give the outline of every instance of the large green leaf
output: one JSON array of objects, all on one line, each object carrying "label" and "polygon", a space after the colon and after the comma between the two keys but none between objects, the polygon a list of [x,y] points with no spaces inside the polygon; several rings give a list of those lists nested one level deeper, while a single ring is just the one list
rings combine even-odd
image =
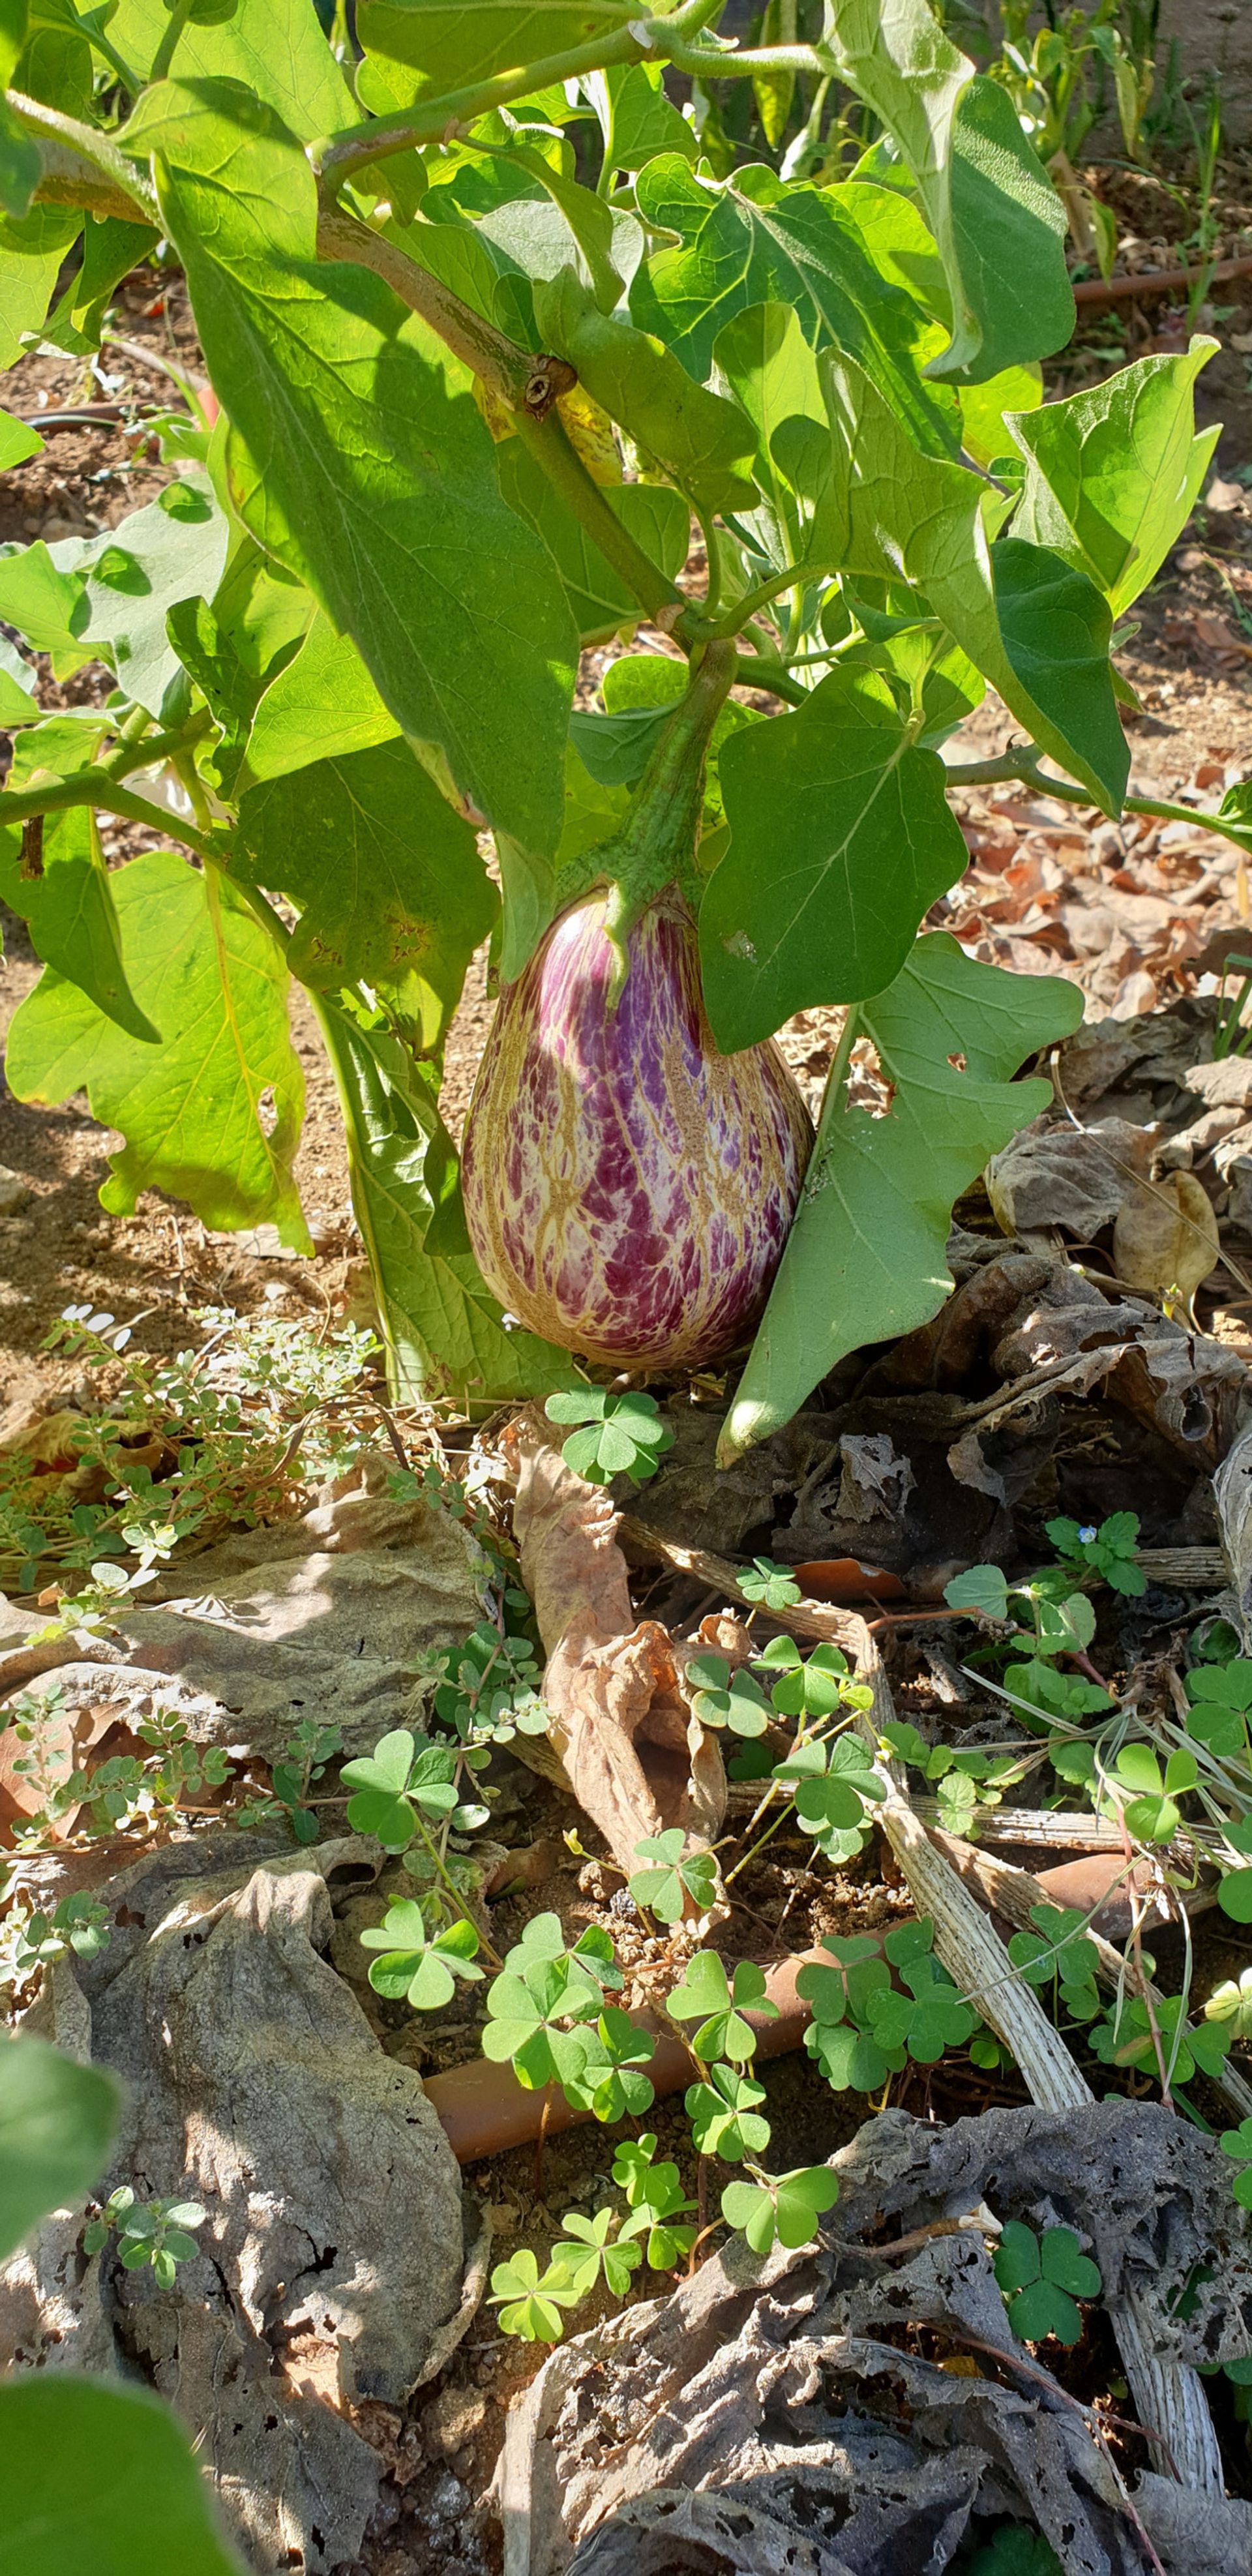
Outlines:
[{"label": "large green leaf", "polygon": [[1008,91],[980,75],[946,36],[927,0],[826,0],[824,46],[833,69],[866,101],[895,139],[917,183],[920,200],[943,259],[953,316],[951,345],[930,372],[979,382],[1014,364],[1051,355],[1070,339],[1075,309],[1065,262],[1066,217],[1055,190],[1023,133]]},{"label": "large green leaf", "polygon": [[278,778],[318,760],[362,750],[395,737],[401,729],[381,699],[351,638],[337,635],[327,616],[318,612],[299,651],[284,666],[259,700],[247,746],[247,769],[251,780]]},{"label": "large green leaf", "polygon": [[293,533],[297,561],[338,630],[352,636],[382,696],[408,735],[437,746],[460,792],[529,850],[550,854],[560,834],[562,757],[578,639],[545,548],[500,497],[490,435],[457,368],[377,279],[353,266],[313,262],[317,191],[303,151],[242,88],[217,82],[165,85],[141,105],[134,125],[154,154],[163,217],[183,259],[210,370],[260,479],[242,499],[243,515],[261,542],[289,563]]},{"label": "large green leaf", "polygon": [[[291,1170],[303,1106],[303,1080],[286,1021],[287,971],[277,942],[215,870],[198,871],[170,852],[149,852],[112,874],[127,979],[136,1001],[161,1033],[161,1047],[146,1046],[126,1035],[79,990],[49,967],[14,1016],[9,1035],[5,1074],[16,1097],[52,1105],[85,1088],[93,1116],[125,1139],[99,1198],[110,1214],[129,1214],[144,1187],[185,1199],[208,1227],[230,1230],[272,1220],[291,1249],[310,1249]],[[273,1101],[272,1128],[261,1110],[267,1094]]]},{"label": "large green leaf", "polygon": [[435,1049],[459,997],[470,955],[491,930],[499,902],[477,851],[474,832],[442,798],[403,740],[394,740],[338,758],[326,759],[250,789],[242,798],[231,876],[293,897],[302,909],[287,957],[292,972],[310,987],[332,992],[359,979],[388,991],[393,1008],[427,1051]]},{"label": "large green leaf", "polygon": [[0,556],[0,616],[19,630],[33,650],[49,654],[55,678],[64,679],[94,657],[76,634],[86,617],[84,586],[76,576],[58,569],[42,539],[30,545]]},{"label": "large green leaf", "polygon": [[[965,468],[925,456],[914,446],[877,389],[854,361],[829,352],[818,360],[830,418],[831,444],[812,542],[816,554],[862,575],[916,583],[953,637],[1044,749],[1086,785],[1106,812],[1120,808],[1130,760],[1117,715],[1108,661],[1110,611],[1092,582],[1045,549],[1031,550],[1016,538],[988,545],[988,513],[1004,509],[980,477]],[[806,424],[806,455],[817,456]]]},{"label": "large green leaf", "polygon": [[36,205],[23,218],[0,217],[0,369],[10,368],[22,354],[26,338],[41,331],[65,256],[83,227],[82,213],[55,205]]},{"label": "large green leaf", "polygon": [[752,470],[762,496],[762,507],[745,516],[746,526],[769,560],[780,569],[805,558],[809,513],[778,464],[772,441],[785,422],[805,419],[825,430],[826,416],[815,353],[801,330],[798,314],[791,305],[770,301],[744,307],[718,334],[714,344],[714,365],[753,424],[757,441]]},{"label": "large green leaf", "polygon": [[[359,115],[345,72],[335,60],[310,0],[237,0],[233,11],[219,10],[215,22],[206,10],[204,23],[189,23],[180,35],[175,64],[180,77],[224,77],[239,80],[270,106],[302,140],[316,140],[357,122]],[[145,74],[169,21],[166,0],[121,0],[108,25],[109,41]]]},{"label": "large green leaf", "polygon": [[[44,2216],[82,2201],[106,2166],[120,2111],[121,2089],[107,2073],[79,2063],[40,2038],[24,2034],[0,2038],[0,2259],[6,2258]],[[8,2544],[8,2517],[0,2524]]]},{"label": "large green leaf", "polygon": [[[20,831],[0,829],[0,895],[9,908],[26,919],[38,956],[71,984],[79,987],[110,1020],[137,1040],[158,1044],[160,1034],[135,1001],[127,982],[111,879],[103,858],[94,813],[83,807],[48,817],[43,834],[42,874],[23,875]],[[38,746],[39,728],[27,738]]]},{"label": "large green leaf", "polygon": [[902,973],[886,991],[862,1005],[861,1022],[893,1091],[884,1115],[848,1106],[843,1091],[824,1114],[800,1207],[723,1436],[723,1464],[788,1421],[823,1377],[850,1351],[906,1333],[934,1316],[952,1286],[945,1255],[953,1202],[1014,1133],[1048,1104],[1052,1086],[1042,1079],[1009,1080],[1028,1054],[1072,1032],[1082,1017],[1082,996],[1062,979],[1026,977],[969,960],[951,935],[933,932],[920,939]]},{"label": "large green leaf", "polygon": [[699,920],[705,999],[717,1043],[728,1054],[767,1036],[797,1009],[880,993],[901,968],[928,907],[959,878],[968,862],[965,842],[945,797],[943,764],[933,752],[918,748],[884,678],[866,670],[831,673],[800,710],[734,734],[721,751],[720,775],[731,842],[705,893]]},{"label": "large green leaf", "polygon": [[179,601],[213,595],[224,571],[230,536],[229,520],[218,506],[208,476],[194,466],[165,487],[154,502],[86,540],[69,537],[48,549],[52,563],[61,576],[83,580],[85,599],[71,614],[71,632],[111,663],[124,694],[159,717],[166,691],[179,674],[179,656],[167,637],[166,615]]},{"label": "large green leaf", "polygon": [[694,131],[665,94],[661,65],[639,64],[613,66],[584,76],[581,86],[600,123],[606,169],[636,172],[661,153],[678,151],[688,161],[696,160],[700,148]]},{"label": "large green leaf", "polygon": [[85,218],[81,264],[43,326],[45,339],[68,355],[83,356],[99,350],[105,315],[118,283],[155,247],[156,235],[152,227],[111,216],[101,217],[88,213]]},{"label": "large green leaf", "polygon": [[724,186],[698,175],[677,155],[650,161],[636,182],[640,210],[650,223],[683,236],[677,248],[659,248],[639,270],[631,290],[631,312],[640,326],[662,338],[696,378],[708,377],[717,333],[743,309],[769,300],[793,307],[810,345],[837,345],[858,359],[891,402],[920,445],[937,454],[956,455],[960,423],[952,392],[923,382],[923,368],[945,348],[948,334],[934,317],[928,286],[942,297],[943,281],[931,238],[914,206],[898,192],[854,181],[827,189],[783,185],[764,167],[741,170]]},{"label": "large green leaf", "polygon": [[1186,354],[1147,357],[1063,401],[1008,416],[1007,427],[1027,461],[1023,496],[1013,523],[1015,534],[1051,548],[1090,577],[1106,597],[1116,617],[1150,584],[1190,514],[1220,432],[1219,424],[1195,434],[1193,387],[1199,372],[1220,347],[1216,339],[1196,337]]},{"label": "large green leaf", "polygon": [[243,2570],[216,2530],[208,2490],[185,2435],[168,2409],[146,2392],[60,2371],[11,2375],[0,2393],[0,2568],[9,2576],[137,2576],[243,2576]]},{"label": "large green leaf", "polygon": [[735,405],[694,382],[676,358],[643,331],[602,314],[571,268],[535,288],[535,316],[545,346],[572,361],[585,390],[699,507],[712,511],[750,506],[757,495],[745,468],[755,448],[752,426]]},{"label": "large green leaf", "polygon": [[490,1295],[472,1257],[460,1212],[454,1152],[435,1105],[436,1069],[419,1067],[384,1029],[367,1029],[328,999],[318,1009],[344,1110],[354,1211],[369,1259],[388,1348],[390,1377],[398,1394],[414,1401],[447,1392],[463,1403],[521,1399],[580,1382],[569,1356],[519,1328],[506,1330],[499,1304]]},{"label": "large green leaf", "polygon": [[[519,439],[509,439],[496,450],[501,489],[511,506],[529,520],[545,541],[557,565],[582,641],[602,640],[624,624],[636,624],[641,614],[637,601],[549,481],[538,462]],[[651,560],[671,579],[681,570],[691,541],[689,511],[681,495],[664,485],[624,484],[605,488],[607,502]]]},{"label": "large green leaf", "polygon": [[487,80],[498,73],[563,52],[627,25],[638,13],[633,0],[358,0],[356,23],[358,39],[367,52],[408,68],[416,77],[396,93],[404,104],[427,90],[452,90]]}]

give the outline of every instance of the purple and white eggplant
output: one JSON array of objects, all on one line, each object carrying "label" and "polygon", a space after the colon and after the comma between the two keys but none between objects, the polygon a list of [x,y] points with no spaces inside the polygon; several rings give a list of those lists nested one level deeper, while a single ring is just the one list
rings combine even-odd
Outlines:
[{"label": "purple and white eggplant", "polygon": [[463,1143],[464,1202],[470,1238],[482,1273],[497,1297],[528,1329],[588,1360],[618,1367],[694,1367],[725,1355],[746,1339],[761,1316],[793,1215],[813,1137],[806,1109],[785,1061],[771,1041],[727,1057],[715,1047],[702,1004],[695,925],[679,887],[670,883],[650,900],[624,934],[609,938],[604,891],[579,900],[558,918],[522,974],[502,995],[481,1065]]}]

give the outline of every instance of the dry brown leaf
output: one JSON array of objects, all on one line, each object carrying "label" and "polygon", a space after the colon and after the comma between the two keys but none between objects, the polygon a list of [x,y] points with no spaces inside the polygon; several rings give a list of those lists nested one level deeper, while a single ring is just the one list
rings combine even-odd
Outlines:
[{"label": "dry brown leaf", "polygon": [[1221,1256],[1217,1220],[1205,1189],[1191,1172],[1180,1170],[1165,1173],[1157,1183],[1137,1183],[1127,1194],[1115,1221],[1113,1255],[1117,1274],[1131,1289],[1160,1298],[1178,1293],[1188,1304],[1202,1281],[1209,1276]]},{"label": "dry brown leaf", "polygon": [[548,1657],[542,1692],[551,1717],[550,1736],[574,1796],[604,1836],[620,1869],[633,1871],[638,1841],[675,1825],[703,1841],[715,1837],[725,1811],[725,1780],[716,1740],[686,1711],[670,1637],[658,1622],[635,1620],[624,1557],[616,1541],[617,1517],[606,1493],[585,1483],[563,1461],[543,1414],[531,1407],[510,1425],[500,1444],[517,1478],[514,1526],[524,1584],[534,1600],[539,1631]]}]

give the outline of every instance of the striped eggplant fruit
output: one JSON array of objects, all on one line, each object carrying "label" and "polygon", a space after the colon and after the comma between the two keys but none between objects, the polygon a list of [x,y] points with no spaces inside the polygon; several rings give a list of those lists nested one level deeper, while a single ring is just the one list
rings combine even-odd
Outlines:
[{"label": "striped eggplant fruit", "polygon": [[727,1354],[749,1337],[763,1310],[794,1212],[813,1136],[807,1111],[786,1063],[772,1041],[726,1056],[717,1050],[702,1006],[695,922],[673,884],[647,906],[627,934],[628,973],[613,1000],[615,952],[605,931],[605,893],[588,895],[558,918],[528,966],[501,997],[480,1068],[463,1143],[464,1204],[470,1239],[483,1276],[504,1305],[528,1329],[590,1361],[617,1367],[694,1367]]}]

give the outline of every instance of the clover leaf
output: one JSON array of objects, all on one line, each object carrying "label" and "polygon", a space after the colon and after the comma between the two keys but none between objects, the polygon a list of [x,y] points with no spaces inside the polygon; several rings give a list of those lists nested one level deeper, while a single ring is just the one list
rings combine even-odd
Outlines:
[{"label": "clover leaf", "polygon": [[490,2303],[499,2306],[501,2330],[529,2342],[557,2342],[564,2331],[560,2308],[575,2304],[576,2296],[564,2274],[548,2269],[541,2280],[537,2260],[532,2250],[524,2248],[493,2270]]},{"label": "clover leaf", "polygon": [[646,2234],[645,2258],[650,2269],[669,2270],[688,2251],[697,2230],[674,2222],[678,2215],[695,2205],[684,2196],[677,2165],[667,2159],[656,2163],[657,2136],[647,2132],[636,2140],[624,2140],[617,2148],[612,2169],[614,2181],[623,2188],[631,2214],[621,2229],[621,2237],[639,2238]]},{"label": "clover leaf", "polygon": [[1123,1794],[1123,1809],[1127,1830],[1140,1841],[1170,1841],[1181,1819],[1176,1797],[1194,1787],[1199,1774],[1194,1755],[1182,1748],[1170,1755],[1163,1774],[1155,1754],[1146,1744],[1132,1743],[1121,1747],[1110,1775],[1116,1789]]},{"label": "clover leaf", "polygon": [[416,1811],[439,1819],[450,1817],[460,1801],[454,1784],[457,1758],[452,1748],[432,1745],[425,1737],[400,1728],[381,1738],[372,1755],[343,1765],[341,1779],[355,1793],[348,1802],[347,1821],[355,1831],[373,1836],[389,1850],[403,1850],[417,1831]]},{"label": "clover leaf", "polygon": [[1233,2042],[1230,2024],[1210,2020],[1194,2027],[1187,2022],[1184,1997],[1163,1997],[1154,1999],[1151,2016],[1143,2000],[1125,1997],[1118,2013],[1095,2026],[1089,2034],[1091,2048],[1102,2062],[1159,2076],[1161,2055],[1176,2087],[1186,2087],[1198,2068],[1211,2077],[1218,2072]]},{"label": "clover leaf", "polygon": [[1188,1732],[1222,1760],[1244,1755],[1248,1744],[1248,1721],[1252,1706],[1252,1660],[1238,1658],[1223,1665],[1200,1665],[1185,1677],[1185,1689],[1191,1705],[1186,1721]]},{"label": "clover leaf", "polygon": [[712,2065],[707,2080],[688,2089],[684,2098],[698,2152],[718,2156],[727,2161],[740,2161],[747,2155],[761,2152],[768,2144],[771,2132],[769,2121],[759,2115],[757,2107],[765,2098],[764,2089],[727,2063]]},{"label": "clover leaf", "polygon": [[786,2248],[796,2248],[810,2241],[816,2230],[817,2217],[838,2199],[838,2181],[829,2168],[820,2166],[800,2169],[756,2183],[734,2182],[721,2195],[721,2212],[728,2225],[743,2233],[751,2249],[762,2256],[769,2252],[776,2239]]},{"label": "clover leaf", "polygon": [[368,1928],[359,1936],[363,1947],[384,1953],[371,1963],[368,1973],[372,1989],[388,1998],[405,1997],[417,2011],[440,2007],[452,1999],[457,1981],[480,1982],[485,1972],[474,1963],[480,1940],[473,1923],[463,1919],[433,1934],[428,1933],[420,1904],[407,1898],[392,1903],[381,1926]]},{"label": "clover leaf", "polygon": [[635,1856],[653,1865],[633,1872],[627,1883],[632,1897],[664,1924],[673,1924],[681,1918],[688,1896],[700,1911],[706,1913],[716,1898],[717,1866],[714,1854],[707,1849],[685,1850],[686,1836],[680,1827],[671,1827],[656,1837],[645,1838],[635,1845]]},{"label": "clover leaf", "polygon": [[846,1733],[829,1742],[799,1742],[775,1770],[774,1777],[793,1786],[796,1823],[832,1862],[847,1859],[858,1851],[868,1827],[866,1804],[879,1801],[884,1793],[873,1771],[874,1756],[858,1737]]},{"label": "clover leaf", "polygon": [[844,1687],[849,1679],[847,1663],[839,1649],[831,1645],[818,1645],[806,1660],[790,1638],[773,1639],[759,1659],[762,1668],[780,1670],[780,1677],[771,1688],[772,1707],[781,1715],[819,1720],[836,1713],[845,1696]]},{"label": "clover leaf", "polygon": [[901,2070],[907,2060],[904,2048],[886,2050],[867,2028],[868,2005],[874,1992],[890,1988],[890,1972],[877,1941],[865,1934],[841,1939],[826,1939],[822,1945],[838,1964],[828,1969],[817,1962],[806,1965],[797,1976],[797,1993],[812,2004],[813,2020],[805,2035],[805,2045],[834,2091],[877,2092],[889,2073]]},{"label": "clover leaf", "polygon": [[755,1558],[751,1568],[740,1571],[739,1588],[744,1598],[755,1605],[774,1611],[790,1608],[802,1598],[801,1588],[790,1569],[766,1558]]},{"label": "clover leaf", "polygon": [[726,1659],[715,1654],[692,1657],[686,1668],[686,1679],[694,1691],[692,1713],[701,1724],[717,1729],[725,1728],[742,1737],[760,1737],[769,1722],[769,1709],[761,1690],[749,1672],[740,1669],[732,1674]]},{"label": "clover leaf", "polygon": [[549,1913],[533,1919],[487,1992],[488,2017],[482,2036],[483,2054],[495,2062],[511,2062],[519,2082],[527,2089],[540,2089],[551,2080],[576,2088],[582,2084],[589,2061],[612,2072],[613,2059],[605,2042],[588,2036],[583,2026],[600,2018],[604,1983],[621,1975],[612,1966],[612,1943],[593,1926],[572,1951],[565,1950],[559,1917]]},{"label": "clover leaf", "polygon": [[1008,1943],[1009,1957],[1026,1983],[1037,1988],[1054,1982],[1066,2007],[1078,2019],[1091,2020],[1099,2009],[1094,1983],[1099,1959],[1094,1943],[1084,1936],[1085,1914],[1079,1909],[1043,1905],[1031,1908],[1031,1930],[1023,1929],[1012,1935]]},{"label": "clover leaf", "polygon": [[579,2301],[595,2288],[601,2276],[612,2295],[621,2296],[627,2291],[631,2275],[643,2259],[640,2247],[632,2241],[610,2242],[617,2214],[606,2207],[589,2218],[567,2211],[561,2223],[567,2234],[553,2248],[552,2273]]},{"label": "clover leaf", "polygon": [[1009,2323],[1018,2340],[1039,2341],[1051,2336],[1070,2346],[1082,2333],[1082,2321],[1076,2300],[1098,2296],[1103,2285],[1097,2265],[1082,2253],[1075,2232],[1064,2226],[1047,2227],[1040,2235],[1020,2221],[1005,2224],[993,2258],[994,2275],[1004,2296]]},{"label": "clover leaf", "polygon": [[558,1424],[584,1424],[562,1445],[562,1457],[571,1470],[592,1484],[605,1485],[621,1473],[638,1486],[656,1474],[661,1456],[674,1445],[675,1432],[660,1419],[657,1400],[639,1391],[618,1392],[588,1387],[548,1397],[545,1408],[548,1418]]},{"label": "clover leaf", "polygon": [[1218,1904],[1230,1919],[1242,1924],[1252,1923],[1252,1866],[1227,1871],[1220,1880],[1217,1892]]},{"label": "clover leaf", "polygon": [[694,2055],[706,2064],[724,2058],[743,2065],[755,2054],[758,2035],[741,2016],[748,2009],[765,2019],[776,2019],[779,2007],[766,1997],[764,1972],[752,1962],[740,1961],[734,1966],[733,1983],[729,1985],[720,1955],[700,1950],[688,1962],[683,1978],[667,1998],[669,2015],[681,2021],[701,2021],[691,2044]]},{"label": "clover leaf", "polygon": [[904,2049],[917,2063],[936,2063],[949,2048],[963,2045],[979,2025],[978,2013],[960,1994],[931,1952],[933,1925],[928,1921],[894,1927],[884,1938],[884,1951],[900,1974],[906,1993],[878,1987],[867,1996],[866,2015],[869,2031],[884,2051]]},{"label": "clover leaf", "polygon": [[1221,2132],[1218,2143],[1223,2153],[1243,2168],[1233,2178],[1232,2187],[1234,2198],[1243,2208],[1252,2209],[1252,2117],[1245,2117],[1236,2128]]},{"label": "clover leaf", "polygon": [[575,2108],[587,2110],[601,2123],[610,2126],[626,2116],[638,2117],[650,2109],[655,2098],[653,2085],[640,2070],[650,2062],[656,2045],[650,2033],[640,2028],[620,2007],[606,2006],[592,2029],[579,2027],[579,2042],[584,2052],[582,2069],[563,2078],[565,2097]]}]

